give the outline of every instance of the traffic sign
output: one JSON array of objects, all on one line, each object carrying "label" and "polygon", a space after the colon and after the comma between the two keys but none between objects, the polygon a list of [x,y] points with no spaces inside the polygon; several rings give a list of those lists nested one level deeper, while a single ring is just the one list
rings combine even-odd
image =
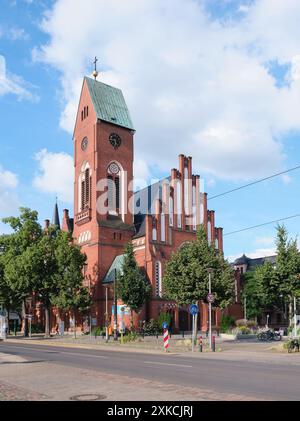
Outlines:
[{"label": "traffic sign", "polygon": [[207,296],[207,300],[209,303],[213,303],[215,300],[215,296],[211,293],[210,292]]},{"label": "traffic sign", "polygon": [[165,320],[162,324],[162,328],[164,329],[168,329],[168,324]]},{"label": "traffic sign", "polygon": [[199,310],[197,305],[195,304],[191,304],[189,308],[189,311],[192,316],[193,314],[193,316],[197,314]]}]

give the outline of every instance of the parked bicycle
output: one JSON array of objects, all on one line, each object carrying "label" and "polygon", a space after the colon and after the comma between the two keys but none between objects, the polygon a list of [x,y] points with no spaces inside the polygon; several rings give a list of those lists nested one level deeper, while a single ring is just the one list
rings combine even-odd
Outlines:
[{"label": "parked bicycle", "polygon": [[257,339],[261,341],[279,341],[283,338],[282,337],[279,332],[275,332],[275,331],[269,329],[269,330],[262,331],[257,334]]},{"label": "parked bicycle", "polygon": [[299,352],[300,344],[300,340],[296,339],[293,339],[289,341],[288,348],[288,353],[291,353],[294,349],[297,352]]}]

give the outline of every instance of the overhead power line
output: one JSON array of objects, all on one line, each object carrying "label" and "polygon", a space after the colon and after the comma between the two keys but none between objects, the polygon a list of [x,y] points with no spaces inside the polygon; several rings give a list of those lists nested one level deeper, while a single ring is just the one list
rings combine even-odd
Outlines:
[{"label": "overhead power line", "polygon": [[231,235],[245,231],[257,228],[275,223],[277,223],[286,220],[292,219],[298,217],[300,217],[300,214],[295,214],[297,215],[294,215],[276,220],[275,220],[257,225],[245,228],[227,233],[224,233],[224,236],[228,236]]},{"label": "overhead power line", "polygon": [[208,200],[212,200],[219,197],[229,194],[234,192],[251,186],[268,180],[290,172],[293,171],[300,169],[300,165],[282,172],[278,173],[272,175],[258,180],[239,187],[225,192],[219,194],[211,197],[208,197]]}]

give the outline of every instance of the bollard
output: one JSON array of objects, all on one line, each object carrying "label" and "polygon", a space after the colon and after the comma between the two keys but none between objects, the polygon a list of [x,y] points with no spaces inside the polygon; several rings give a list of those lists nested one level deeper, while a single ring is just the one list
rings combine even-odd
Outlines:
[{"label": "bollard", "polygon": [[215,352],[215,336],[212,336],[212,352]]},{"label": "bollard", "polygon": [[199,338],[199,352],[203,352],[203,340],[201,335]]}]

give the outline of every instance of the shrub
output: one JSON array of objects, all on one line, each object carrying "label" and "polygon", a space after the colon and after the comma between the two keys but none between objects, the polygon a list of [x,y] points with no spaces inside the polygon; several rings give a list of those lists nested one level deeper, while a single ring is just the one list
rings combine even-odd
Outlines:
[{"label": "shrub", "polygon": [[233,317],[229,315],[222,315],[221,319],[220,330],[221,333],[225,333],[232,329],[235,325],[235,321]]},{"label": "shrub", "polygon": [[123,341],[124,343],[131,342],[133,342],[137,340],[138,338],[138,334],[134,331],[130,331],[130,332],[125,335],[124,334]]},{"label": "shrub", "polygon": [[162,312],[159,314],[158,321],[157,320],[160,332],[162,330],[162,326],[163,322],[167,322],[169,327],[171,326],[172,318],[172,317],[170,313]]},{"label": "shrub", "polygon": [[257,328],[257,322],[253,320],[247,320],[247,327],[252,328]]},{"label": "shrub", "polygon": [[242,334],[242,335],[246,335],[251,334],[251,329],[250,329],[246,326],[239,326],[238,328],[237,326],[236,332]]},{"label": "shrub", "polygon": [[100,336],[104,334],[102,333],[105,333],[105,326],[104,328],[98,327],[93,327],[92,330],[92,335],[96,337],[96,336]]},{"label": "shrub", "polygon": [[236,323],[235,321],[237,327],[243,327],[241,326],[247,327],[247,320],[243,319],[238,319],[237,321],[236,319]]},{"label": "shrub", "polygon": [[156,333],[161,331],[161,326],[159,326],[158,320],[150,319],[148,323],[147,321],[144,326],[144,334],[147,335],[155,335]]},{"label": "shrub", "polygon": [[32,324],[31,327],[31,333],[44,333],[45,331],[45,329],[43,325],[41,324]]}]

